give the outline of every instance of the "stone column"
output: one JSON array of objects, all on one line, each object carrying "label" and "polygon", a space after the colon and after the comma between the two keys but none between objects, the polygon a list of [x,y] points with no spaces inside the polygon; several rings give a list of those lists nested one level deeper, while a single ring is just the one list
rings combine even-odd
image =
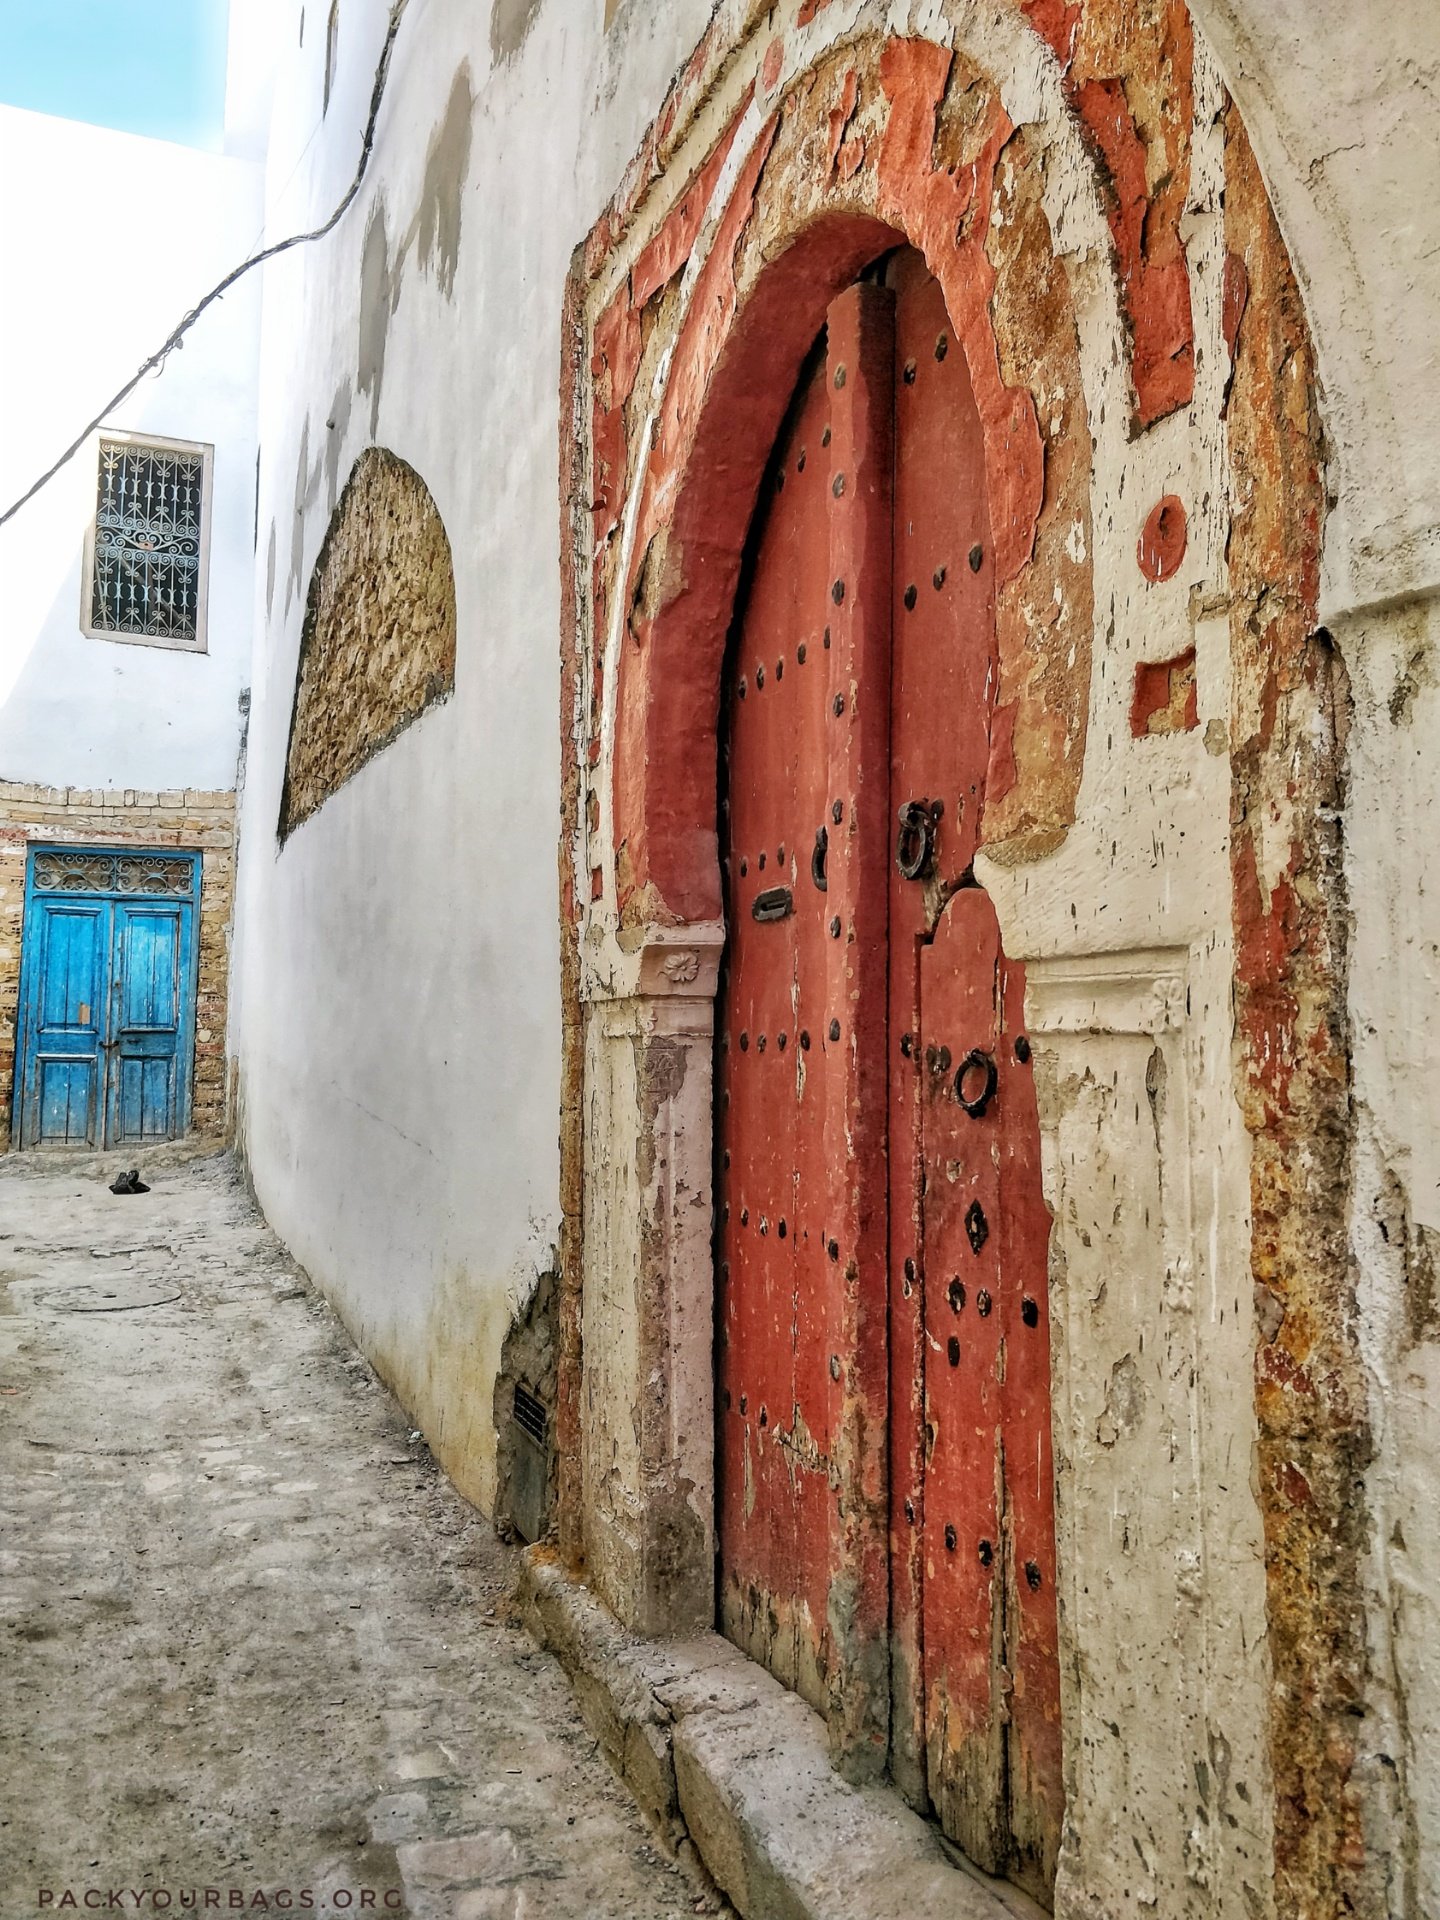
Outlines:
[{"label": "stone column", "polygon": [[711,925],[653,930],[605,986],[590,982],[586,992],[581,1450],[587,1579],[626,1625],[647,1634],[691,1632],[714,1625],[713,1200],[713,1008],[724,929]]}]

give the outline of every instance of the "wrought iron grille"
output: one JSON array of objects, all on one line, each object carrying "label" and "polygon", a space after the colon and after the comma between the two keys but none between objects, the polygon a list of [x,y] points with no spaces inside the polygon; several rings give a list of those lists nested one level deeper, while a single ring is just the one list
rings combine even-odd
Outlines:
[{"label": "wrought iron grille", "polygon": [[54,851],[36,854],[34,865],[34,886],[41,890],[74,893],[116,893],[189,897],[193,887],[193,859]]},{"label": "wrought iron grille", "polygon": [[98,492],[91,599],[91,625],[95,630],[189,642],[198,638],[204,467],[202,451],[100,440]]}]

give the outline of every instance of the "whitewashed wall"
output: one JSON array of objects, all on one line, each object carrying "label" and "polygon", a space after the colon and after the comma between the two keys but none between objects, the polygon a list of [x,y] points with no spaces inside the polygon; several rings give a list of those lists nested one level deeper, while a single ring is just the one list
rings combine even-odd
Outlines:
[{"label": "whitewashed wall", "polygon": [[[561,293],[572,250],[612,192],[671,75],[707,21],[707,0],[629,10],[606,39],[600,3],[547,5],[492,43],[486,10],[455,0],[412,0],[399,37],[374,163],[362,195],[335,236],[267,269],[262,376],[258,633],[241,855],[236,1023],[244,1140],[257,1189],[272,1220],[406,1399],[464,1491],[488,1505],[494,1484],[493,1380],[510,1315],[528,1299],[558,1237],[559,978],[556,855],[559,812],[558,400]],[[364,768],[278,851],[275,830],[306,587],[331,511],[358,453],[375,441],[411,463],[433,494],[453,547],[459,624],[455,692]],[[286,10],[270,143],[268,233],[272,238],[327,214],[353,172],[387,10],[380,0],[346,0],[335,90],[321,125],[325,8],[311,2],[301,47],[298,4]]]},{"label": "whitewashed wall", "polygon": [[1242,108],[1296,267],[1318,352],[1329,457],[1330,518],[1327,522],[1321,609],[1349,672],[1351,701],[1344,843],[1351,913],[1350,990],[1355,1170],[1351,1237],[1375,1452],[1368,1480],[1372,1714],[1389,1725],[1394,1771],[1381,1765],[1368,1782],[1372,1808],[1391,1807],[1391,1832],[1371,1836],[1390,1853],[1375,1892],[1388,1914],[1440,1914],[1440,1175],[1440,854],[1433,822],[1440,816],[1440,73],[1440,10],[1427,0],[1192,0]]},{"label": "whitewashed wall", "polygon": [[[214,444],[208,645],[205,655],[86,637],[81,628],[83,546],[96,499],[96,452],[92,443],[0,533],[5,616],[0,626],[0,778],[61,787],[224,790],[234,786],[239,732],[238,696],[248,681],[251,644],[256,390],[260,289],[252,280],[205,316],[180,350],[105,422],[111,427]],[[0,108],[0,248],[6,287],[0,307],[0,509],[10,504],[149,354],[202,293],[251,248],[261,223],[261,168],[250,162],[10,108]]]}]

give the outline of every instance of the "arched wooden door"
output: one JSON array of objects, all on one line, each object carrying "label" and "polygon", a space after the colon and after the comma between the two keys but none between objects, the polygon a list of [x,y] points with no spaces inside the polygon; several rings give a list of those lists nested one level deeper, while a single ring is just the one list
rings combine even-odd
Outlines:
[{"label": "arched wooden door", "polygon": [[1048,1230],[1020,970],[1004,960],[992,905],[972,874],[995,691],[994,587],[979,418],[938,285],[908,248],[836,299],[783,426],[755,517],[731,643],[722,824],[729,935],[719,1028],[719,1608],[722,1630],[835,1721],[874,1632],[888,1649],[887,1756],[896,1781],[979,1863],[1048,1896],[1062,1814],[1046,1280]]}]

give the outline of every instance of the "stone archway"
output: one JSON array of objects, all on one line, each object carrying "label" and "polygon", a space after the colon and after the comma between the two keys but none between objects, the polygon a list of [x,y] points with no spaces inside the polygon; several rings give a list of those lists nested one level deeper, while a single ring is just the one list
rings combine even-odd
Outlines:
[{"label": "stone archway", "polygon": [[[1004,12],[979,29],[963,7],[927,9],[928,37],[886,37],[864,4],[836,18],[807,0],[737,47],[718,22],[667,102],[619,196],[580,253],[570,291],[565,429],[567,847],[566,1275],[560,1404],[562,1542],[622,1619],[646,1632],[708,1625],[713,1617],[711,1121],[712,1000],[723,931],[715,847],[715,741],[721,656],[751,502],[794,375],[829,297],[897,234],[919,249],[942,286],[981,409],[996,550],[1000,654],[981,860],[1011,954],[1027,962],[1051,1208],[1068,1818],[1057,1908],[1143,1885],[1160,1901],[1269,1902],[1272,1866],[1339,1883],[1348,1815],[1334,1754],[1293,1720],[1297,1684],[1343,1713],[1343,1668],[1359,1624],[1337,1607],[1321,1512],[1292,1495],[1293,1390],[1319,1342],[1341,1372],[1353,1362],[1334,1311],[1316,1295],[1315,1258],[1343,1228],[1344,1167],[1323,1196],[1299,1175],[1334,1102],[1338,974],[1326,853],[1309,817],[1335,774],[1324,653],[1310,644],[1321,507],[1308,347],[1287,261],[1234,108],[1178,5],[1125,29],[1112,6]],[[1337,1501],[1351,1436],[1342,1394],[1304,1477]],[[1256,1332],[1252,1279],[1302,1317],[1301,1345]],[[1147,518],[1171,497],[1163,552],[1141,543]],[[1184,1699],[1163,1726],[1144,1704],[1177,1681]],[[1107,1598],[1122,1585],[1130,1605],[1123,1645]],[[1221,1800],[1194,1811],[1196,1764]],[[1313,1571],[1302,1601],[1284,1577],[1297,1564]]]}]

